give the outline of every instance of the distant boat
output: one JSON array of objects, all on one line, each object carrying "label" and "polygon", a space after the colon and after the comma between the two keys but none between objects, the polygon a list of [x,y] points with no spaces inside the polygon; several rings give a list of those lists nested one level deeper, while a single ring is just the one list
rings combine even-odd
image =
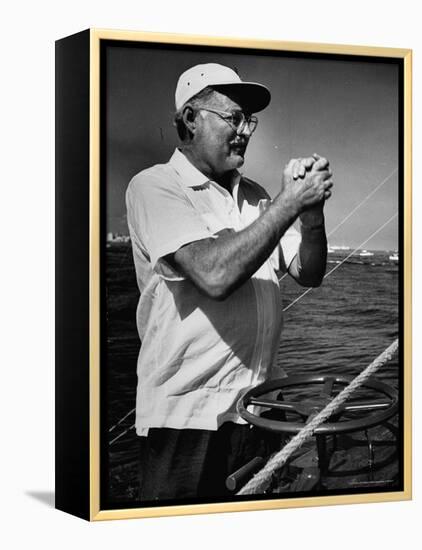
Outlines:
[{"label": "distant boat", "polygon": [[362,250],[359,255],[361,257],[369,257],[375,255],[371,252],[366,250]]},{"label": "distant boat", "polygon": [[394,252],[393,254],[389,255],[389,260],[394,262],[398,262],[399,260],[398,252]]},{"label": "distant boat", "polygon": [[334,245],[331,247],[333,251],[340,250],[350,250],[350,247],[342,245],[341,246],[335,245]]}]

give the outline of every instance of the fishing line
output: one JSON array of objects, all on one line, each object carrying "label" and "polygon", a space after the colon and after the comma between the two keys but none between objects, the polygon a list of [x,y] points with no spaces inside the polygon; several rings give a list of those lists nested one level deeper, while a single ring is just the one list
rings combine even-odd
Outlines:
[{"label": "fishing line", "polygon": [[[350,212],[347,215],[343,220],[328,233],[327,237],[331,236],[336,230],[340,227],[371,197],[397,172],[397,167],[383,180]],[[399,214],[396,213],[386,222],[380,227],[367,239],[362,243],[351,253],[338,264],[329,272],[324,276],[324,280],[332,273],[368,242],[372,238],[395,218]],[[310,292],[314,288],[309,288],[282,310],[284,312],[289,309],[302,298]],[[111,432],[129,416],[135,412],[136,408],[134,408],[108,430]],[[109,442],[109,446],[136,426],[134,424]],[[279,280],[280,283],[287,274],[286,272]],[[124,256],[125,258],[127,254],[127,250]]]},{"label": "fishing line", "polygon": [[[117,436],[109,442],[109,446],[116,442],[119,439],[125,435],[130,431],[135,428],[135,424],[132,425]],[[133,412],[132,410],[131,412]],[[128,414],[130,414],[129,412]]]},{"label": "fishing line", "polygon": [[331,236],[335,231],[345,223],[361,206],[381,188],[397,171],[397,167],[376,187],[352,210],[344,219],[327,234],[327,237]]},{"label": "fishing line", "polygon": [[[330,275],[359,250],[366,244],[377,234],[385,227],[395,218],[398,216],[397,211],[394,215],[381,226],[369,237],[359,245],[338,264],[324,276],[324,280]],[[309,288],[287,306],[283,310],[283,312],[287,311],[291,307],[303,297],[311,291],[313,290],[313,287]]]},{"label": "fishing line", "polygon": [[[385,222],[365,240],[349,254],[338,264],[325,275],[324,278],[325,279],[329,276],[336,270],[360,249],[366,244],[383,229],[394,219],[398,216],[397,212]],[[306,295],[313,290],[313,288],[309,288],[299,296],[283,309],[283,313],[289,309],[296,303]],[[109,432],[113,431],[119,424],[137,409],[134,408],[126,414],[122,419],[109,429]],[[133,425],[120,434],[115,438],[109,442],[109,446],[116,441],[125,434],[132,429],[133,429],[134,425]]]},{"label": "fishing line", "polygon": [[[345,218],[340,222],[327,234],[327,238],[333,235],[355,212],[370,198],[394,175],[398,170],[396,167],[385,179],[381,181],[381,183],[376,186],[355,208],[347,214]],[[280,283],[287,275],[285,272],[279,280]]]},{"label": "fishing line", "polygon": [[108,431],[111,432],[119,425],[129,416],[134,412],[135,412],[136,408],[134,408],[130,411],[115,424],[110,428],[109,429]]}]

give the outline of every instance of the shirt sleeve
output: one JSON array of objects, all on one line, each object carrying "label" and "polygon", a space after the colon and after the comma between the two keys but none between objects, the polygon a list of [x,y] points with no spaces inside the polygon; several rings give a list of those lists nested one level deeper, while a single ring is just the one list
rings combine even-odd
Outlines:
[{"label": "shirt sleeve", "polygon": [[287,272],[290,265],[293,259],[298,253],[301,240],[301,236],[298,230],[294,226],[290,226],[282,237],[278,246],[274,252],[277,268],[284,273]]},{"label": "shirt sleeve", "polygon": [[166,181],[165,175],[159,177],[146,171],[139,174],[132,179],[127,189],[126,198],[128,222],[129,228],[139,247],[148,258],[153,269],[165,278],[172,279],[185,279],[179,274],[163,259],[167,255],[175,252],[182,246],[194,241],[213,237],[205,222],[184,192],[183,188],[171,179],[170,175]]},{"label": "shirt sleeve", "polygon": [[[279,244],[276,247],[270,257],[270,262],[274,269],[282,271],[283,273],[287,272],[290,265],[293,259],[298,253],[301,240],[301,235],[297,229],[292,225],[287,230],[280,240]],[[272,201],[267,197],[260,199],[258,205],[259,215],[261,215],[269,206]]]}]

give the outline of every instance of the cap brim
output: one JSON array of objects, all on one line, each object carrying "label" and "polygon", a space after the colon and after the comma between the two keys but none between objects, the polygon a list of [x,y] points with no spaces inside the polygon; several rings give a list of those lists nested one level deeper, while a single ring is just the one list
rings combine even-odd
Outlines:
[{"label": "cap brim", "polygon": [[214,89],[228,95],[232,95],[236,102],[240,103],[243,109],[250,113],[255,113],[261,111],[267,107],[271,99],[270,91],[263,85],[251,82],[241,82],[237,83],[232,83],[213,85],[209,85]]}]

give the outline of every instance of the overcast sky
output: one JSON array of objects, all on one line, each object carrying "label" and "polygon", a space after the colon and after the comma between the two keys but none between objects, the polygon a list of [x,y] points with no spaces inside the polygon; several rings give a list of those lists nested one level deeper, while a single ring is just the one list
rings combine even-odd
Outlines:
[{"label": "overcast sky", "polygon": [[[329,239],[330,244],[358,246],[397,211],[398,205],[398,167],[398,66],[394,64],[330,59],[305,59],[293,56],[229,54],[218,51],[201,51],[114,46],[107,48],[106,109],[107,162],[106,173],[107,195],[107,231],[127,234],[124,194],[132,175],[153,164],[167,162],[177,144],[177,135],[172,123],[174,108],[174,92],[178,77],[184,70],[197,63],[217,62],[236,68],[243,79],[264,84],[271,90],[272,100],[266,110],[258,114],[259,125],[249,144],[242,172],[265,187],[272,197],[278,192],[282,168],[291,158],[306,156],[316,152],[330,159],[335,183],[332,196],[326,206],[327,232],[337,226],[372,190],[393,173],[383,186],[339,229]],[[396,219],[363,247],[370,249],[397,249],[398,223]]]}]

